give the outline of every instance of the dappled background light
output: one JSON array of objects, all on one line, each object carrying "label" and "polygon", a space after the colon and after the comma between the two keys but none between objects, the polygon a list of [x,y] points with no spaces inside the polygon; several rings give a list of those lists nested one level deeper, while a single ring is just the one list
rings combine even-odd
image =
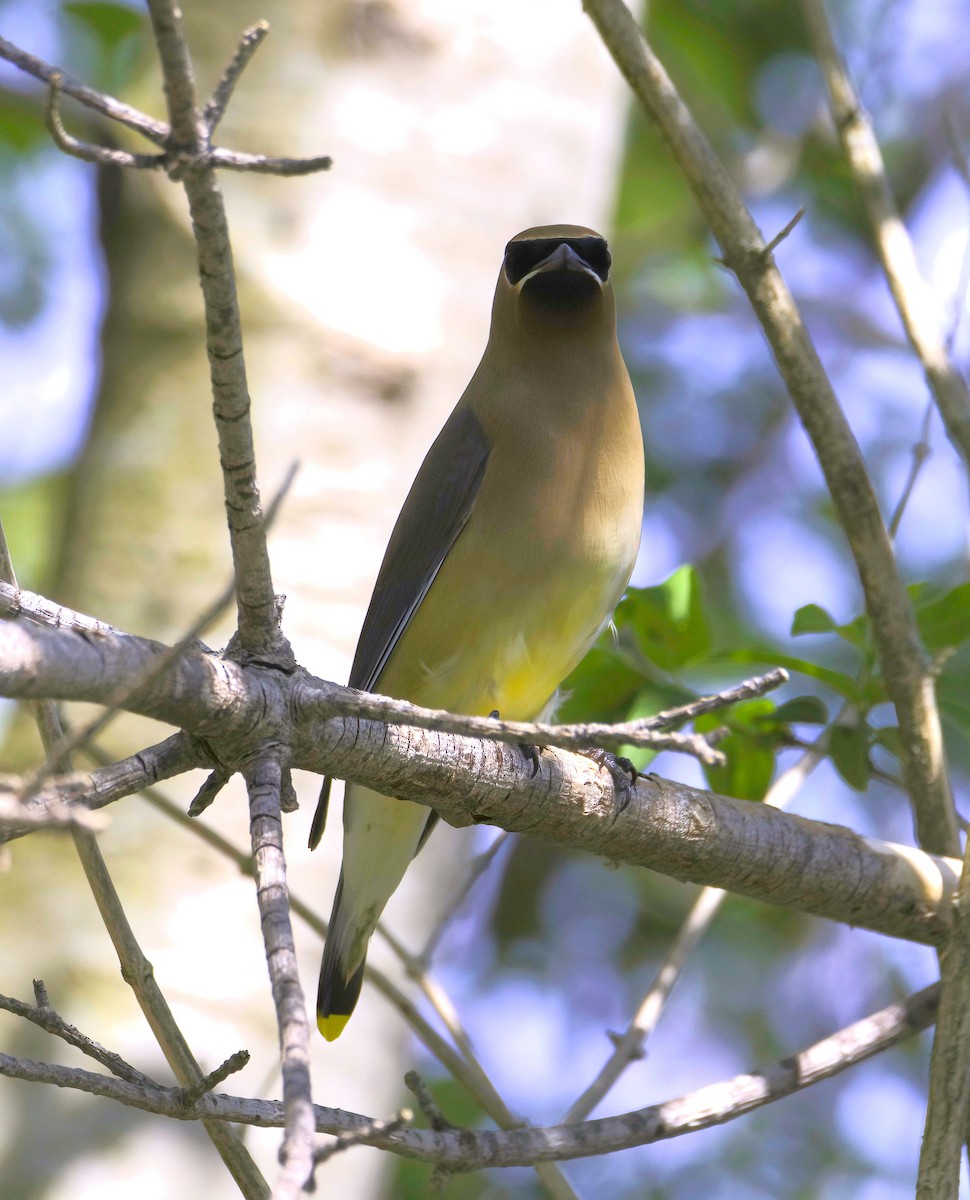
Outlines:
[{"label": "dappled background light", "polygon": [[[853,676],[860,652],[834,634],[791,635],[795,610],[814,603],[845,624],[861,613],[861,592],[814,455],[779,381],[766,342],[657,138],[632,111],[612,233],[622,343],[640,405],[648,458],[644,539],[632,583],[655,588],[686,562],[695,565],[713,649],[703,661],[654,672],[657,699],[720,686],[754,672],[757,655],[730,660],[737,646],[796,656]],[[655,0],[648,16],[654,45],[735,175],[743,181],[761,229],[770,239],[803,207],[806,214],[775,251],[862,448],[887,517],[905,492],[929,399],[921,371],[909,353],[837,146],[796,6],[768,0],[740,6]],[[610,1054],[608,1031],[623,1032],[695,897],[696,888],[519,838],[503,849],[449,925],[433,964],[507,1104],[534,1124],[557,1121]],[[30,125],[25,165],[8,103],[0,114],[0,503],[27,587],[55,578],[61,490],[83,447],[99,383],[101,330],[107,296],[96,184],[90,171],[41,148],[43,131]],[[933,980],[938,966],[930,950],[730,898],[689,965],[641,1060],[630,1067],[595,1115],[642,1107],[785,1056]],[[582,1196],[723,1200],[894,1200],[911,1195],[922,1125],[929,1041],[924,1035],[855,1070],[720,1129],[565,1167]],[[261,278],[296,320],[337,333],[341,368],[366,398],[346,405],[348,436],[367,441],[370,403],[397,406],[402,441],[416,436],[408,418],[410,367],[444,354],[455,306],[485,330],[491,293],[458,294],[421,248],[433,224],[412,196],[340,185],[339,169],[306,237],[288,244],[285,219],[267,235]],[[891,178],[961,367],[970,355],[967,252],[970,190],[952,158],[970,152],[966,65],[970,12],[964,0],[856,0],[829,8],[884,147]],[[184,893],[163,898],[151,956],[184,1005],[190,1041],[215,1042],[233,1004],[270,1013],[264,969],[236,915],[252,906],[246,880],[185,863]],[[425,141],[450,164],[446,184],[469,205],[439,237],[475,241],[483,196],[464,196],[462,175],[467,157],[495,151],[502,120],[522,102],[521,81],[498,82],[479,105],[444,104],[431,121],[415,101],[349,85],[330,112],[337,127],[378,158]],[[927,457],[906,505],[896,544],[907,581],[949,588],[966,580],[969,505],[965,475],[935,413],[928,422]],[[345,457],[335,450],[305,463],[299,505],[325,493],[333,509],[325,548],[304,509],[303,569],[354,579],[371,568],[350,514],[356,497],[384,501],[397,485],[390,468]],[[101,1150],[72,1154],[59,1181],[38,1173],[22,1195],[48,1200],[159,1194],[141,1152],[184,1162],[180,1132],[136,1122],[104,1175]],[[883,838],[912,842],[912,821],[889,753],[863,795],[825,762],[797,794],[796,811]],[[56,61],[72,38],[57,5],[0,4],[0,32]],[[941,684],[960,794],[966,788],[969,701],[965,653],[946,667]],[[454,1200],[537,1194],[531,1171],[455,1177],[445,1193]],[[417,1041],[410,1052],[453,1122],[488,1122]],[[285,438],[300,455],[301,431],[271,418],[273,366],[254,392],[265,439]],[[386,1196],[426,1196],[428,1168],[395,1162]],[[834,716],[842,700],[823,683],[796,673],[782,696],[818,695]],[[555,26],[530,27],[530,4],[522,4],[521,73]],[[697,763],[665,753],[649,769],[702,786]],[[107,952],[76,935],[63,970],[82,971]],[[274,1033],[268,1019],[256,1090],[275,1069]],[[357,628],[358,597],[347,595],[340,637]],[[319,1074],[317,1100],[340,1104],[339,1085]],[[512,172],[498,186],[504,211],[516,210]],[[29,1163],[1,1138],[0,1151],[28,1178]],[[359,367],[357,338],[385,357]],[[13,1082],[0,1088],[0,1115],[16,1104]],[[495,835],[482,829],[460,845],[482,850]],[[14,947],[26,981],[32,947]],[[794,725],[795,738],[815,738],[818,727]],[[245,308],[258,340],[264,317]],[[129,566],[152,580],[153,561]],[[413,951],[422,931],[407,927]],[[3,70],[2,88],[20,85]]]}]

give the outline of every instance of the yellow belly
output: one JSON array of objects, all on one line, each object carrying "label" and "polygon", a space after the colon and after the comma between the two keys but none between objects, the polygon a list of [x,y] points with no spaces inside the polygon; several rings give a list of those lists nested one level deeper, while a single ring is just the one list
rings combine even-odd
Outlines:
[{"label": "yellow belly", "polygon": [[558,565],[543,558],[510,570],[507,563],[480,564],[471,589],[465,570],[475,558],[473,546],[462,556],[457,545],[406,629],[377,684],[381,692],[419,704],[471,715],[485,715],[496,709],[504,719],[530,721],[539,715],[561,682],[579,662],[606,623],[626,583],[629,565],[589,564],[586,570],[574,561]]}]

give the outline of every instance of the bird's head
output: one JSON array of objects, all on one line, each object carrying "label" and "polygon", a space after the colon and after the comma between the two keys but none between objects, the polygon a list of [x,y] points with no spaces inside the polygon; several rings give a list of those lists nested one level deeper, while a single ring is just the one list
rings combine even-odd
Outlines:
[{"label": "bird's head", "polygon": [[606,239],[587,227],[562,224],[530,228],[517,235],[508,243],[496,290],[494,315],[506,318],[515,315],[517,325],[524,321],[570,326],[577,322],[613,320],[612,288],[609,282],[611,259]]}]

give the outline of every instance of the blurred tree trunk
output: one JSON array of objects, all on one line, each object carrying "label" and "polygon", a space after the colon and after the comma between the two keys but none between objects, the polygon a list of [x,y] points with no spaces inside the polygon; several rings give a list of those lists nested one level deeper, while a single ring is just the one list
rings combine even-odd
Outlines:
[{"label": "blurred tree trunk", "polygon": [[[275,155],[332,153],[334,171],[299,181],[224,174],[242,306],[264,500],[268,500],[294,457],[302,470],[270,537],[276,588],[288,596],[283,622],[300,660],[317,673],[343,680],[390,527],[421,457],[477,363],[487,332],[491,295],[505,242],[521,228],[551,221],[608,224],[626,106],[620,80],[577,4],[346,0],[336,4],[186,6],[187,27],[203,100],[246,24],[266,15],[273,31],[243,78],[219,137],[221,144]],[[87,447],[75,473],[58,597],[131,631],[170,640],[215,596],[230,575],[194,254],[181,191],[162,177],[104,177],[103,234],[110,297],[103,335],[103,383]],[[206,855],[129,804],[122,849],[142,862],[144,875],[130,895],[136,929],[155,933],[147,946],[163,986],[192,995],[193,981],[179,966],[179,934],[172,886],[221,888],[233,898],[220,925],[213,906],[197,907],[196,931],[211,955],[231,954],[245,936],[246,988],[239,992],[237,960],[225,962],[226,993],[183,1005],[190,1039],[204,1014],[218,1019],[221,1037],[195,1047],[208,1068],[240,1044],[254,1051],[254,1062],[235,1088],[275,1095],[275,1041],[252,890],[226,867],[191,869]],[[368,992],[341,1043],[318,1047],[314,1084],[319,1101],[374,1113],[391,1112],[398,1101],[406,1029],[381,1000]],[[468,843],[442,829],[389,907],[388,922],[416,949],[437,905],[447,900]],[[303,849],[318,781],[298,779],[303,811],[286,824],[294,889],[327,913],[339,856],[339,811],[313,860]],[[387,1159],[357,1150],[328,1164],[327,1181],[334,1194],[376,1196]],[[205,817],[245,845],[246,815],[241,788],[231,789]],[[320,945],[298,928],[308,999],[313,997]],[[128,752],[147,729],[120,721],[113,743]],[[131,101],[159,111],[154,72]],[[277,1135],[258,1135],[268,1171]],[[109,863],[120,848],[114,829],[103,839]],[[111,1045],[110,1031],[89,1031]]]}]

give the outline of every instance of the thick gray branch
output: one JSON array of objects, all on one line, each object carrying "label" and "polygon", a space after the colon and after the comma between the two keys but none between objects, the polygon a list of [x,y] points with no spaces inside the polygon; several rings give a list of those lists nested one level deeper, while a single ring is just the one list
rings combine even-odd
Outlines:
[{"label": "thick gray branch", "polygon": [[[546,749],[535,777],[517,746],[346,716],[319,718],[320,681],[267,668],[238,666],[199,652],[181,657],[130,701],[132,710],[164,720],[182,721],[188,732],[206,738],[196,751],[235,771],[272,738],[288,747],[290,766],[357,780],[385,794],[434,806],[454,826],[484,822],[688,880],[911,940],[941,945],[951,925],[951,900],[960,866],[915,850],[869,841],[843,829],[649,776],[639,779],[632,802],[619,814],[610,775],[583,757]],[[60,696],[97,702],[115,682],[149,664],[158,648],[137,638],[97,638],[15,622],[0,623],[0,694],[38,698]]]},{"label": "thick gray branch", "polygon": [[265,677],[212,655],[188,653],[169,663],[163,673],[153,674],[156,663],[167,653],[167,646],[149,640],[128,636],[104,636],[71,630],[43,628],[20,621],[0,621],[0,694],[25,699],[90,700],[109,704],[112,691],[126,689],[125,710],[189,729],[201,736],[252,732],[262,719],[272,722],[271,701],[281,701],[278,689],[265,694],[260,684]]}]

